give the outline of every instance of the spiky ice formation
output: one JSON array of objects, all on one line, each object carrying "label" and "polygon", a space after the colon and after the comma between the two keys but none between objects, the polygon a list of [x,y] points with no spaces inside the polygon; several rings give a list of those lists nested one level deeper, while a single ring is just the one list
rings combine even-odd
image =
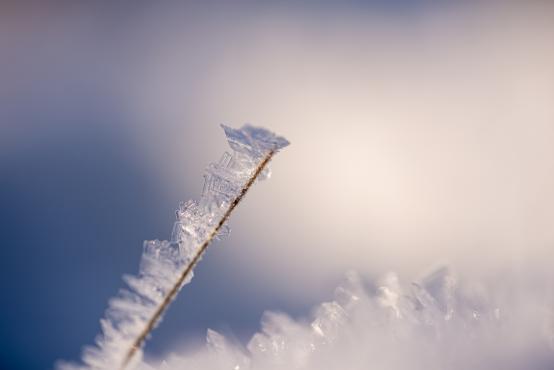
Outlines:
[{"label": "spiky ice formation", "polygon": [[77,368],[84,369],[113,369],[130,367],[140,361],[140,351],[145,339],[160,321],[164,311],[180,289],[192,279],[192,270],[213,238],[220,234],[225,234],[227,230],[226,222],[230,214],[255,180],[267,177],[268,169],[266,165],[275,153],[289,144],[287,140],[265,129],[246,125],[240,129],[235,129],[222,125],[233,153],[224,153],[219,162],[210,164],[206,171],[204,187],[200,201],[190,200],[181,204],[176,212],[176,218],[170,240],[157,240],[145,241],[138,276],[125,275],[124,279],[130,289],[122,289],[116,297],[110,300],[105,319],[101,320],[102,334],[97,337],[95,347],[86,347],[82,356],[83,366],[62,363],[59,367],[65,369]]},{"label": "spiky ice formation", "polygon": [[479,369],[542,370],[551,369],[554,362],[554,309],[543,297],[531,291],[507,289],[490,290],[475,282],[459,281],[449,269],[442,268],[412,284],[403,284],[396,274],[389,274],[376,283],[365,283],[357,273],[349,273],[343,284],[336,289],[334,299],[316,307],[311,321],[296,320],[283,313],[266,312],[262,318],[261,331],[253,335],[245,350],[240,343],[229,341],[216,331],[208,330],[206,349],[195,352],[185,351],[183,355],[173,354],[157,365],[140,364],[139,370],[222,369],[245,370],[332,370],[337,369],[360,370],[376,369],[385,370],[456,370]]}]

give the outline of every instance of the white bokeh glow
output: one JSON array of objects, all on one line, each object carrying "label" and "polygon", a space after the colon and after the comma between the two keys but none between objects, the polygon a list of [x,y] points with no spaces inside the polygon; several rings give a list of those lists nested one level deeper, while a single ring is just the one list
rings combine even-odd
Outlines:
[{"label": "white bokeh glow", "polygon": [[[462,270],[477,272],[524,268],[529,263],[544,271],[552,257],[554,206],[554,145],[554,60],[552,6],[523,6],[473,5],[431,10],[402,16],[382,14],[318,14],[301,18],[282,10],[261,17],[245,15],[236,24],[223,17],[176,22],[149,37],[163,42],[133,78],[155,81],[157,88],[139,92],[140,115],[173,122],[172,136],[185,136],[192,132],[190,125],[179,126],[179,121],[205,126],[204,132],[216,133],[216,123],[241,124],[245,122],[266,126],[287,136],[293,145],[274,162],[274,179],[252,194],[234,220],[232,241],[237,247],[225,252],[242,272],[294,297],[350,267],[375,275],[391,269],[412,275],[444,261]],[[190,168],[198,167],[197,155],[202,145],[219,145],[213,135],[198,136],[198,150],[180,146],[171,148],[171,154],[191,159]],[[198,52],[178,49],[179,39],[203,37]],[[197,60],[205,60],[202,76],[197,75]],[[285,266],[288,277],[275,279]],[[196,93],[191,97],[189,83],[193,83]]]}]

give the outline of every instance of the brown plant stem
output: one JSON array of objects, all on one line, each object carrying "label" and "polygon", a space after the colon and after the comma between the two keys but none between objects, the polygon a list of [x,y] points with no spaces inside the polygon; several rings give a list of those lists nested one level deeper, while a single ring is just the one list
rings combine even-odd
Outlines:
[{"label": "brown plant stem", "polygon": [[144,329],[135,340],[124,359],[119,370],[124,370],[144,343],[148,335],[153,329],[165,311],[176,296],[185,280],[194,268],[211,242],[228,219],[232,212],[244,197],[249,189],[274,155],[276,151],[270,150],[262,160],[241,190],[237,197],[233,200],[216,226],[201,245],[192,259],[183,271],[179,278],[167,294],[150,319]]}]

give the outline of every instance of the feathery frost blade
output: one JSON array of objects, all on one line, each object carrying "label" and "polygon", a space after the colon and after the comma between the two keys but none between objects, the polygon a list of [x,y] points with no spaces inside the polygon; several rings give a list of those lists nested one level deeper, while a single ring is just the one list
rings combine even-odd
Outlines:
[{"label": "feathery frost blade", "polygon": [[145,242],[138,276],[123,276],[130,290],[122,289],[116,297],[110,300],[105,319],[101,319],[102,333],[96,340],[96,347],[86,347],[82,358],[84,365],[60,364],[61,369],[113,369],[131,367],[139,361],[141,347],[153,328],[158,324],[164,311],[182,287],[192,279],[192,270],[201,257],[208,244],[217,236],[229,232],[226,222],[230,214],[256,179],[267,178],[267,164],[275,153],[289,144],[287,140],[265,129],[246,125],[240,129],[235,129],[222,125],[233,153],[224,153],[219,162],[210,164],[206,171],[204,188],[199,202],[190,200],[179,205],[170,241],[151,240]]}]

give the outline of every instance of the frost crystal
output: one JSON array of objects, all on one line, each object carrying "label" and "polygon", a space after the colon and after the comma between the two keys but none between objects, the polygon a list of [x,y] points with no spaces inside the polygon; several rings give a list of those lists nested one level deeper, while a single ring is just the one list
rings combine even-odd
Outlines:
[{"label": "frost crystal", "polygon": [[240,344],[231,345],[221,334],[208,330],[206,351],[173,356],[165,361],[163,366],[151,366],[143,363],[139,370],[222,369],[265,370],[298,369],[305,370],[347,369],[352,370],[382,369],[387,370],[412,370],[447,369],[456,370],[479,369],[541,370],[551,369],[554,362],[554,348],[550,348],[554,335],[552,310],[546,310],[536,301],[495,297],[494,291],[484,295],[477,294],[474,284],[461,284],[447,268],[442,268],[412,284],[403,284],[395,274],[389,273],[371,289],[366,289],[360,275],[349,273],[345,281],[335,292],[334,300],[320,304],[316,309],[312,321],[295,320],[282,313],[266,312],[262,318],[261,331],[253,335],[245,352]]},{"label": "frost crystal", "polygon": [[[204,249],[213,238],[228,233],[228,228],[225,222],[230,213],[255,179],[267,178],[266,165],[273,154],[289,144],[287,140],[272,133],[265,129],[246,125],[239,130],[222,125],[233,153],[224,153],[219,162],[210,164],[206,170],[204,188],[199,202],[190,200],[179,205],[170,241],[153,240],[145,242],[138,276],[123,276],[130,289],[122,289],[116,297],[110,300],[105,319],[101,319],[102,333],[96,340],[97,346],[85,348],[82,359],[85,365],[80,367],[69,364],[61,364],[60,368],[111,369],[134,365],[126,362],[131,359],[135,365],[140,361],[139,356],[132,356],[138,351],[151,329],[161,321],[161,314],[180,288],[191,280],[193,266],[199,259]],[[211,334],[213,348],[222,347],[224,342],[218,338],[216,334]]]}]

